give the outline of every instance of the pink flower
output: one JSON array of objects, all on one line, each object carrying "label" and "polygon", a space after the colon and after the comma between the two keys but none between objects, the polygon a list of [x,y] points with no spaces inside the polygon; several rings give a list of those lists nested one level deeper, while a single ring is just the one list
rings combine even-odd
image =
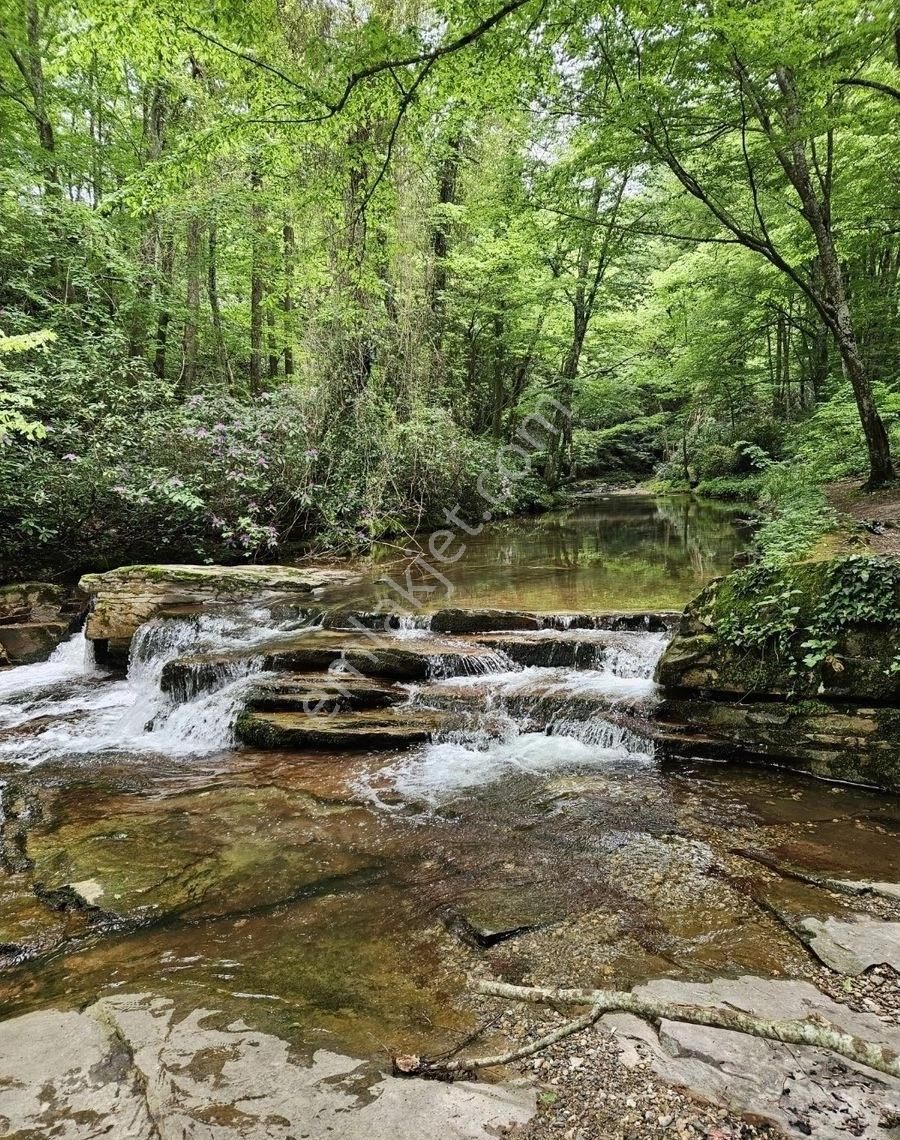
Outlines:
[{"label": "pink flower", "polygon": [[75,461],[79,458],[76,454],[72,453],[68,453],[64,455],[63,454],[62,459],[66,461]]}]

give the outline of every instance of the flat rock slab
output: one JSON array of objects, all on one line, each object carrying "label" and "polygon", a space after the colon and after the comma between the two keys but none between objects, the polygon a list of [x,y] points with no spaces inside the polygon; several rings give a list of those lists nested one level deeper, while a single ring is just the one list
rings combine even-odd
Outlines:
[{"label": "flat rock slab", "polygon": [[855,976],[876,965],[887,964],[900,972],[900,922],[888,922],[866,915],[857,915],[850,921],[844,921],[831,917],[824,920],[809,918],[802,920],[802,927],[810,937],[809,947],[824,964],[840,973]]},{"label": "flat rock slab", "polygon": [[[735,1111],[769,1121],[790,1137],[816,1136],[817,1140],[846,1140],[850,1136],[895,1136],[890,1122],[900,1110],[900,1081],[815,1048],[782,1045],[732,1031],[663,1021],[657,1031],[632,1015],[614,1014],[602,1020],[616,1031],[622,1045],[624,1063],[631,1065],[648,1055],[653,1069],[663,1080]],[[731,1008],[769,1019],[802,1019],[818,1013],[842,1031],[900,1050],[900,1030],[872,1015],[856,1013],[832,1001],[809,983],[746,977],[704,983],[684,983],[662,979],[637,988],[637,995],[679,1003]]]},{"label": "flat rock slab", "polygon": [[446,714],[422,710],[411,711],[387,709],[383,710],[344,713],[268,712],[259,711],[242,713],[236,724],[236,737],[242,742],[262,749],[395,749],[428,742],[434,733],[448,726]]},{"label": "flat rock slab", "polygon": [[630,632],[592,629],[549,629],[477,635],[478,643],[503,653],[514,662],[526,667],[564,667],[578,669],[598,668],[615,655],[626,653],[641,654],[646,648],[641,638]]},{"label": "flat rock slab", "polygon": [[86,623],[86,636],[91,640],[128,641],[141,624],[168,607],[247,602],[262,604],[292,595],[308,595],[314,591],[348,582],[356,577],[352,572],[325,568],[300,568],[288,566],[251,566],[137,565],[121,567],[105,573],[84,575],[79,584],[81,590],[94,598],[94,605]]},{"label": "flat rock slab", "polygon": [[896,882],[882,881],[835,879],[827,880],[839,890],[848,890],[862,895],[869,894],[900,901],[900,883]]},{"label": "flat rock slab", "polygon": [[382,708],[406,699],[406,692],[395,684],[352,674],[311,673],[262,676],[246,696],[247,707],[252,710],[305,712],[316,708],[334,710]]},{"label": "flat rock slab", "polygon": [[66,1140],[92,1140],[99,1135],[115,1140],[291,1140],[419,1140],[427,1135],[456,1140],[488,1140],[509,1125],[527,1121],[535,1112],[535,1093],[522,1088],[461,1082],[451,1084],[380,1076],[358,1060],[319,1049],[307,1065],[295,1059],[287,1042],[235,1022],[220,1030],[206,1024],[215,1011],[199,1009],[182,1018],[175,1015],[171,1001],[146,995],[121,995],[100,1001],[82,1013],[50,1011],[29,1014],[0,1023],[0,1114],[8,1140],[50,1136]]},{"label": "flat rock slab", "polygon": [[336,630],[314,629],[295,636],[284,637],[254,646],[252,652],[231,652],[190,655],[167,662],[161,673],[161,688],[182,700],[189,699],[200,691],[213,689],[237,674],[243,661],[267,672],[321,672],[323,683],[336,690],[346,675],[384,678],[393,681],[419,681],[434,677],[483,673],[508,666],[509,662],[493,648],[478,643],[452,642],[432,637],[407,641],[382,636],[370,638]]}]

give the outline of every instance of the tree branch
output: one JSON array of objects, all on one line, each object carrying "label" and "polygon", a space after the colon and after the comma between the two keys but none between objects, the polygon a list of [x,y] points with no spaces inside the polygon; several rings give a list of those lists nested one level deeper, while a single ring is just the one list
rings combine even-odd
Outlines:
[{"label": "tree branch", "polygon": [[432,1067],[427,1059],[404,1057],[397,1070],[409,1075],[451,1076],[501,1064],[530,1055],[594,1024],[602,1014],[609,1012],[628,1012],[654,1024],[666,1020],[723,1029],[790,1045],[803,1045],[829,1050],[857,1064],[900,1078],[900,1058],[892,1049],[839,1031],[823,1019],[775,1020],[760,1018],[736,1010],[688,1005],[641,997],[627,991],[525,987],[478,979],[471,986],[477,993],[509,1000],[556,1005],[589,1005],[589,1013],[566,1024],[529,1046],[500,1055],[456,1061]]},{"label": "tree branch", "polygon": [[873,80],[869,80],[858,78],[843,78],[837,80],[837,84],[841,86],[852,86],[870,89],[889,96],[900,101],[900,90],[889,85]]}]

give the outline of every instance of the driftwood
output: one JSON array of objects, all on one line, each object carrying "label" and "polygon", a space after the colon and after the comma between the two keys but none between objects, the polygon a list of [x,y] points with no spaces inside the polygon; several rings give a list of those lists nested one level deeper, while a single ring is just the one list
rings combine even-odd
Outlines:
[{"label": "driftwood", "polygon": [[654,1024],[666,1020],[729,1030],[791,1045],[805,1045],[829,1050],[851,1061],[900,1079],[900,1056],[891,1049],[839,1031],[823,1018],[778,1021],[760,1018],[734,1010],[681,1004],[641,997],[627,991],[574,989],[543,987],[525,987],[481,980],[472,983],[478,994],[511,1000],[545,1004],[590,1006],[589,1011],[529,1045],[501,1054],[475,1058],[458,1058],[447,1062],[414,1056],[394,1057],[394,1069],[397,1074],[451,1080],[474,1074],[479,1070],[509,1063],[534,1054],[596,1023],[603,1014],[611,1012],[631,1013]]}]

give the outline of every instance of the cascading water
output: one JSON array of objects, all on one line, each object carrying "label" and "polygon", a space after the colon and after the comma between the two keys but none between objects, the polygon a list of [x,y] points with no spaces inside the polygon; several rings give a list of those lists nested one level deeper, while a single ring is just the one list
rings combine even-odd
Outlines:
[{"label": "cascading water", "polygon": [[[410,707],[453,709],[468,720],[466,727],[443,733],[432,743],[365,778],[359,788],[383,805],[380,789],[387,785],[404,799],[435,805],[516,772],[536,775],[562,769],[643,767],[653,761],[653,743],[616,717],[619,711],[647,714],[655,699],[654,668],[666,645],[667,634],[631,634],[621,645],[598,647],[593,655],[594,669],[549,666],[518,667],[501,651],[492,671],[479,670],[458,675],[437,677],[428,683],[408,686]],[[549,639],[555,627],[548,622],[548,628],[525,636],[537,640]]]},{"label": "cascading water", "polygon": [[[256,642],[270,641],[282,631],[266,611],[250,611],[239,614],[150,620],[134,634],[126,679],[115,679],[98,669],[82,632],[74,635],[44,664],[14,668],[0,674],[0,759],[30,765],[61,755],[120,752],[134,752],[179,755],[202,754],[225,749],[233,743],[232,728],[245,686],[260,662],[245,651]],[[191,699],[183,701],[160,688],[161,671],[168,662],[186,654],[225,652],[238,649],[242,653],[217,686],[193,694]]]}]

